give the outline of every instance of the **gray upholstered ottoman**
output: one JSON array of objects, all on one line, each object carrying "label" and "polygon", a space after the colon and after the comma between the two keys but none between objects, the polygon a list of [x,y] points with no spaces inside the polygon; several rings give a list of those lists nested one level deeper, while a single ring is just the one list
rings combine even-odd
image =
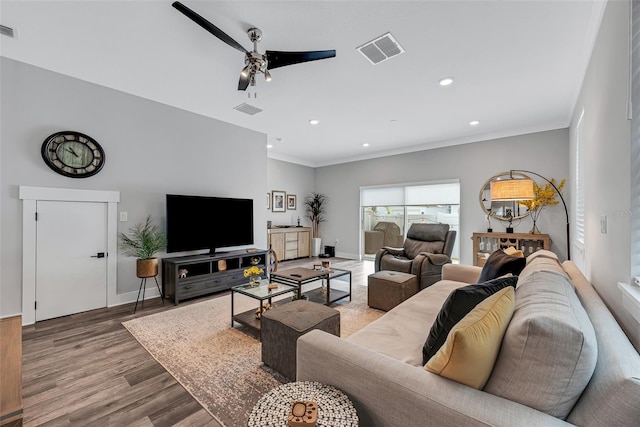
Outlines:
[{"label": "gray upholstered ottoman", "polygon": [[314,329],[318,329],[340,337],[340,312],[324,305],[304,300],[297,300],[265,312],[262,316],[261,325],[262,359],[264,364],[279,372],[286,377],[292,380],[296,381],[296,344],[299,337]]},{"label": "gray upholstered ottoman", "polygon": [[368,276],[368,305],[373,308],[389,311],[397,305],[414,295],[419,291],[419,286],[415,275],[401,272],[382,270]]}]

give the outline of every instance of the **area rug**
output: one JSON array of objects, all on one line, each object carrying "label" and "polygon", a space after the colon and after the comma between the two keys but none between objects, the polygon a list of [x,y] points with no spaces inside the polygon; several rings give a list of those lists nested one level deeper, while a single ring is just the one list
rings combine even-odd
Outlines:
[{"label": "area rug", "polygon": [[[123,322],[124,326],[159,363],[219,422],[227,427],[246,426],[250,411],[262,395],[287,380],[262,364],[260,342],[252,336],[238,329],[230,327],[231,310],[230,295]],[[333,306],[341,312],[341,336],[346,337],[381,316],[383,312],[367,307],[367,287],[353,284],[352,301]],[[235,296],[236,313],[257,307],[257,301],[241,296]]]}]

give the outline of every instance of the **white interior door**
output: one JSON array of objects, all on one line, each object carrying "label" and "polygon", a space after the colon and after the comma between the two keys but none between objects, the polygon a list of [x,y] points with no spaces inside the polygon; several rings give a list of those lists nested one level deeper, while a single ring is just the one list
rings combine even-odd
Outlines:
[{"label": "white interior door", "polygon": [[[107,306],[107,204],[98,202],[37,201],[36,284],[36,321],[44,320]],[[100,257],[99,252],[105,256]]]}]

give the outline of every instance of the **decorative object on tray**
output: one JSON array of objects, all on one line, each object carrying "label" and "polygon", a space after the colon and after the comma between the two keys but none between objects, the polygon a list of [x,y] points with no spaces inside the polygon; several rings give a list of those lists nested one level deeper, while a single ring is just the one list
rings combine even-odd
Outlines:
[{"label": "decorative object on tray", "polygon": [[318,414],[318,407],[316,402],[312,401],[293,401],[291,404],[291,409],[287,419],[287,423],[288,427],[315,427],[316,425]]},{"label": "decorative object on tray", "polygon": [[298,424],[302,426],[316,425],[327,427],[357,427],[359,422],[357,413],[352,403],[344,393],[334,387],[316,382],[304,381],[306,382],[291,382],[277,387],[264,395],[253,408],[247,424],[248,427],[269,426],[288,426],[287,421],[291,408],[291,401],[317,402],[317,424]]},{"label": "decorative object on tray", "polygon": [[269,310],[274,307],[275,306],[273,306],[267,302],[262,305],[256,311],[256,319],[261,319],[262,315],[265,311]]},{"label": "decorative object on tray", "polygon": [[268,287],[269,290],[278,289],[278,284],[276,283],[270,283],[269,282]]},{"label": "decorative object on tray", "polygon": [[244,270],[243,274],[245,278],[249,278],[250,280],[250,285],[255,286],[259,286],[261,280],[261,276],[264,272],[265,271],[261,268],[254,265]]},{"label": "decorative object on tray", "polygon": [[528,232],[531,234],[540,234],[540,232],[537,228],[536,223],[542,210],[547,206],[553,206],[558,204],[559,202],[556,197],[562,190],[566,182],[564,179],[556,186],[555,178],[551,178],[547,184],[543,186],[538,185],[535,181],[533,182],[534,194],[533,199],[527,200],[519,200],[518,203],[528,208],[533,222],[532,229]]}]

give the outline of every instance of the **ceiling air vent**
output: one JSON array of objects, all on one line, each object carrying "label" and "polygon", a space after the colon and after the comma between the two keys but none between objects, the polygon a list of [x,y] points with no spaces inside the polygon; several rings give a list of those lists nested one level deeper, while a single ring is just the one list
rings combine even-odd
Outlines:
[{"label": "ceiling air vent", "polygon": [[3,25],[0,25],[0,34],[13,38],[14,38],[14,32],[13,28],[8,27]]},{"label": "ceiling air vent", "polygon": [[405,52],[404,48],[399,45],[391,33],[386,33],[379,37],[356,48],[361,53],[373,64],[375,65]]},{"label": "ceiling air vent", "polygon": [[262,109],[258,108],[247,103],[243,103],[233,108],[236,110],[244,113],[250,115],[254,115],[258,113],[263,111]]}]

